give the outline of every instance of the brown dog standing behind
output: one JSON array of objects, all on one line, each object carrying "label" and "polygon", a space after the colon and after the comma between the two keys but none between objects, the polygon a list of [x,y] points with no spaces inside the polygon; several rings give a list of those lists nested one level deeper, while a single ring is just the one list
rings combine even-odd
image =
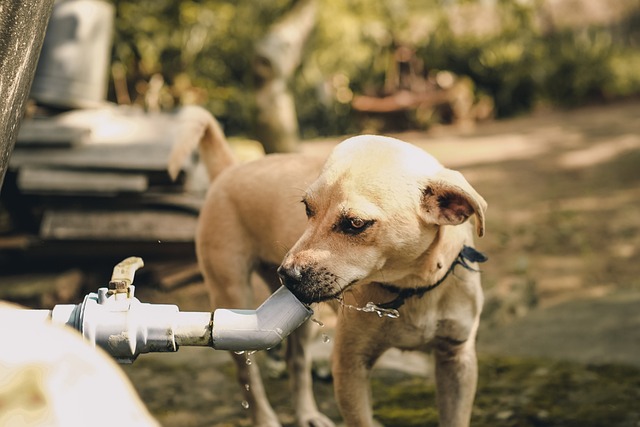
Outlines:
[{"label": "brown dog standing behind", "polygon": [[[475,340],[483,298],[476,262],[484,258],[473,250],[473,229],[467,219],[474,215],[477,235],[483,235],[486,203],[458,172],[443,168],[434,158],[414,146],[392,138],[368,135],[349,138],[337,146],[328,160],[297,154],[278,154],[237,166],[216,121],[203,109],[189,108],[182,114],[191,129],[175,149],[169,167],[175,175],[194,143],[201,140],[200,149],[212,182],[201,214],[196,239],[197,255],[214,307],[247,307],[251,302],[249,279],[252,272],[259,274],[274,290],[280,285],[275,267],[286,285],[302,302],[340,301],[346,306],[361,307],[370,302],[388,310],[397,310],[399,317],[391,318],[344,308],[339,310],[333,359],[336,398],[347,426],[368,426],[373,424],[368,378],[371,367],[382,353],[392,347],[436,352],[436,378],[441,426],[468,426],[477,380]],[[291,374],[296,413],[299,426],[332,427],[333,423],[318,411],[311,388],[310,357],[306,349],[310,331],[307,324],[288,337],[287,358]],[[269,404],[255,364],[247,366],[243,357],[235,355],[240,383],[249,385],[245,392],[255,426],[280,426],[276,416]]]}]

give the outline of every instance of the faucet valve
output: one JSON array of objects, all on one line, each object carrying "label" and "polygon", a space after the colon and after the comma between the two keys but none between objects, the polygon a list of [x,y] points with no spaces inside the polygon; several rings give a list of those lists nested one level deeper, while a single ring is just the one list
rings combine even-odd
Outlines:
[{"label": "faucet valve", "polygon": [[132,286],[135,274],[138,269],[145,265],[141,257],[129,257],[119,263],[114,267],[111,279],[108,285],[107,295],[126,293],[128,298],[132,298],[134,289]]}]

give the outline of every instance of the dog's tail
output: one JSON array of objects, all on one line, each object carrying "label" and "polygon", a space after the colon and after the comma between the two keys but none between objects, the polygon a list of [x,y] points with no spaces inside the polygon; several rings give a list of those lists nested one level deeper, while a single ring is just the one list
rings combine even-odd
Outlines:
[{"label": "dog's tail", "polygon": [[188,106],[182,108],[179,114],[179,127],[177,141],[174,145],[170,154],[168,164],[168,172],[171,178],[175,180],[189,155],[198,147],[200,152],[201,160],[205,165],[210,181],[214,180],[223,170],[237,163],[235,156],[228,143],[220,125],[210,112],[201,107],[195,106]]}]

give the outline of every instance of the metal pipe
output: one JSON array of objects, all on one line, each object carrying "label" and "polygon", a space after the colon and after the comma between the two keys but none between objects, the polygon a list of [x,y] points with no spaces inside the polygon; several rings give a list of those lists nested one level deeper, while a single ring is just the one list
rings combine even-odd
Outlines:
[{"label": "metal pipe", "polygon": [[6,173],[10,156],[13,150],[29,93],[45,35],[45,31],[52,11],[54,0],[37,0],[21,1],[3,1],[0,7],[0,159],[0,188]]},{"label": "metal pipe", "polygon": [[180,346],[205,346],[220,350],[246,351],[268,349],[278,344],[312,315],[313,311],[301,302],[285,287],[278,288],[257,310],[240,310],[218,309],[213,312],[180,312],[177,306],[171,305],[142,303],[134,296],[135,288],[132,284],[135,271],[143,265],[142,259],[133,257],[125,260],[116,266],[108,286],[86,296],[81,304],[69,304],[57,305],[51,310],[22,310],[0,311],[0,321],[27,322],[28,320],[45,321],[49,318],[53,323],[67,325],[79,331],[90,344],[99,346],[121,363],[131,363],[141,354],[152,352],[176,352]]}]

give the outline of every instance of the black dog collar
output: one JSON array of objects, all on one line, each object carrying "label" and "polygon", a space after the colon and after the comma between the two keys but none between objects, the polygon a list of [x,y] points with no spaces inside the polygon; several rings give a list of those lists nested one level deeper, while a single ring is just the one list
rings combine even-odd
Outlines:
[{"label": "black dog collar", "polygon": [[475,272],[479,271],[470,266],[468,262],[484,263],[488,258],[483,254],[471,247],[464,246],[443,277],[433,284],[425,286],[413,288],[401,288],[392,284],[383,283],[379,283],[381,287],[390,292],[397,294],[396,298],[386,303],[377,304],[378,307],[385,309],[398,309],[403,305],[406,299],[415,296],[419,298],[428,292],[434,289],[444,282],[453,271],[456,266],[459,265],[466,269]]}]

